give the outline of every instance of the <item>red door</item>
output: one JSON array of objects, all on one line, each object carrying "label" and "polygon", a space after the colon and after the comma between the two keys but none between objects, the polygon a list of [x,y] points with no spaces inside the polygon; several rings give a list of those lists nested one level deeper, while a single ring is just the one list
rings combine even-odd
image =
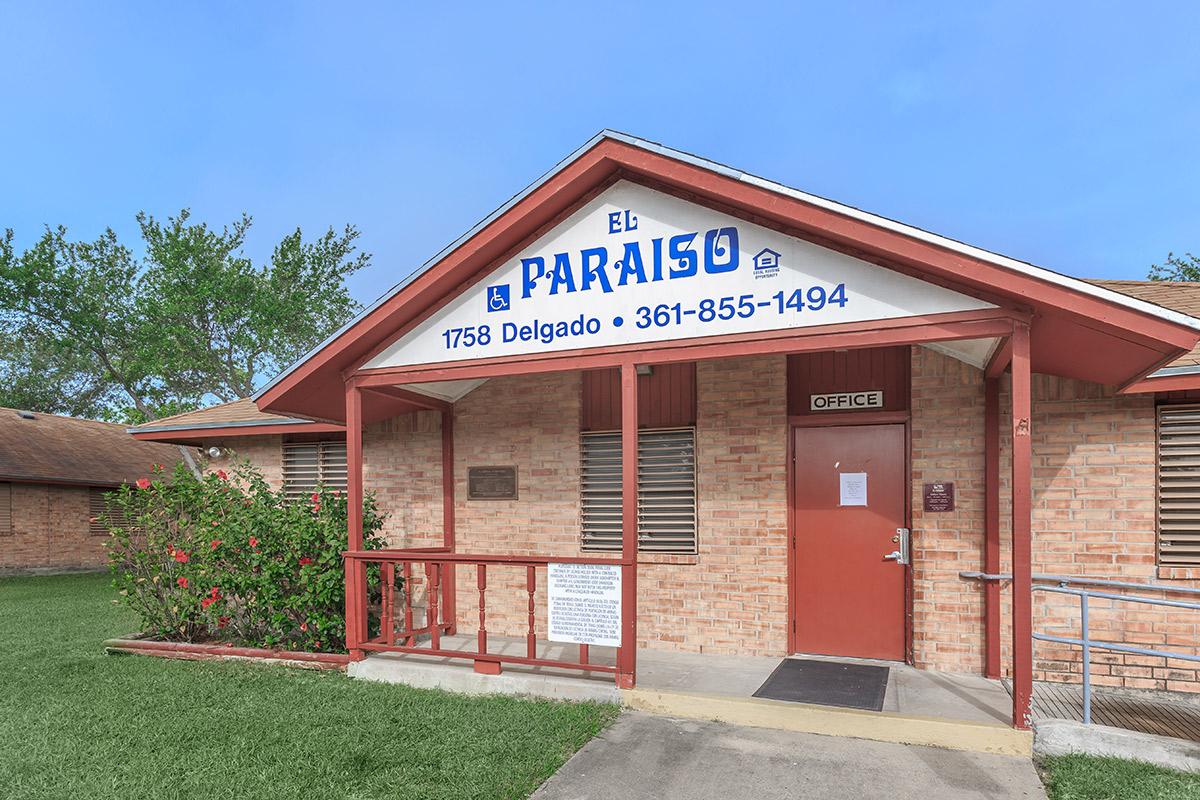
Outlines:
[{"label": "red door", "polygon": [[902,548],[896,529],[906,526],[906,482],[905,429],[903,425],[877,425],[795,428],[794,509],[795,606],[792,610],[798,652],[895,660],[904,660],[905,567],[897,560],[886,558]]}]

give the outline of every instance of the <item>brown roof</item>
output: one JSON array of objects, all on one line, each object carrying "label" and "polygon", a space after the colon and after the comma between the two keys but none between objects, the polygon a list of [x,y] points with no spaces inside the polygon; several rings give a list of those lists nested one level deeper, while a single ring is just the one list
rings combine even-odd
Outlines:
[{"label": "brown roof", "polygon": [[[1169,309],[1200,318],[1200,282],[1178,281],[1091,280],[1093,284],[1125,294]],[[1183,367],[1200,365],[1200,344],[1189,353],[1172,362],[1169,367]]]},{"label": "brown roof", "polygon": [[249,397],[194,411],[163,418],[139,426],[134,430],[143,431],[158,430],[166,428],[181,428],[257,424],[268,424],[288,422],[309,422],[281,415],[260,411]]},{"label": "brown roof", "polygon": [[162,464],[170,470],[182,457],[177,446],[138,441],[127,433],[124,426],[96,421],[0,408],[0,480],[65,482],[97,486],[114,486],[148,476],[153,464]]}]

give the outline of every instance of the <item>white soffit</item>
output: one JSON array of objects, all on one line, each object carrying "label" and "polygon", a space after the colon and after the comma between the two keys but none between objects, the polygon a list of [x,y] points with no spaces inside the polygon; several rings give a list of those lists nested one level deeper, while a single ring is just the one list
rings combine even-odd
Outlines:
[{"label": "white soffit", "polygon": [[956,359],[979,369],[986,367],[1000,342],[999,338],[982,338],[978,339],[961,340],[927,343],[922,346],[939,353]]},{"label": "white soffit", "polygon": [[771,331],[989,309],[992,304],[627,181],[619,181],[363,365],[368,369],[679,340],[708,336]]},{"label": "white soffit", "polygon": [[472,379],[468,380],[454,380],[434,382],[404,384],[402,388],[427,396],[450,402],[456,402],[484,383],[488,379]]}]

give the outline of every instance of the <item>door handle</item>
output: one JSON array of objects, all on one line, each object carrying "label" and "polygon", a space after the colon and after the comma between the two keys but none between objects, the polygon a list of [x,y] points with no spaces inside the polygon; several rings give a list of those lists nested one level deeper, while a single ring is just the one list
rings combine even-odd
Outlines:
[{"label": "door handle", "polygon": [[903,555],[897,550],[883,556],[883,560],[890,560],[899,562],[903,564]]},{"label": "door handle", "polygon": [[908,566],[911,562],[911,534],[909,529],[905,528],[896,528],[896,534],[891,541],[899,543],[899,547],[895,550],[883,557],[884,560],[894,561],[898,564]]}]

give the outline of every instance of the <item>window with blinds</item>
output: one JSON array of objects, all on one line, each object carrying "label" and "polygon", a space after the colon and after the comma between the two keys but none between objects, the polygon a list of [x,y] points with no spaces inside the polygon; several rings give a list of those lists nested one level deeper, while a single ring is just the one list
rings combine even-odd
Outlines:
[{"label": "window with blinds", "polygon": [[[640,552],[691,554],[697,551],[695,428],[640,430],[638,438],[638,538]],[[617,432],[584,432],[582,436],[581,502],[582,546],[585,551],[621,551],[621,434]]]},{"label": "window with blinds", "polygon": [[12,503],[12,487],[11,483],[0,483],[0,536],[13,534],[14,530],[13,522]]},{"label": "window with blinds", "polygon": [[320,485],[332,490],[344,491],[347,486],[347,457],[345,441],[320,441],[316,442],[288,442],[283,444],[283,486],[287,495],[296,497],[312,493]]},{"label": "window with blinds", "polygon": [[106,498],[107,489],[92,487],[89,491],[88,525],[89,535],[108,535],[111,526],[122,527],[127,527],[127,521],[122,510],[113,506]]},{"label": "window with blinds", "polygon": [[1200,406],[1160,406],[1158,412],[1158,546],[1159,564],[1166,566],[1200,566]]}]

